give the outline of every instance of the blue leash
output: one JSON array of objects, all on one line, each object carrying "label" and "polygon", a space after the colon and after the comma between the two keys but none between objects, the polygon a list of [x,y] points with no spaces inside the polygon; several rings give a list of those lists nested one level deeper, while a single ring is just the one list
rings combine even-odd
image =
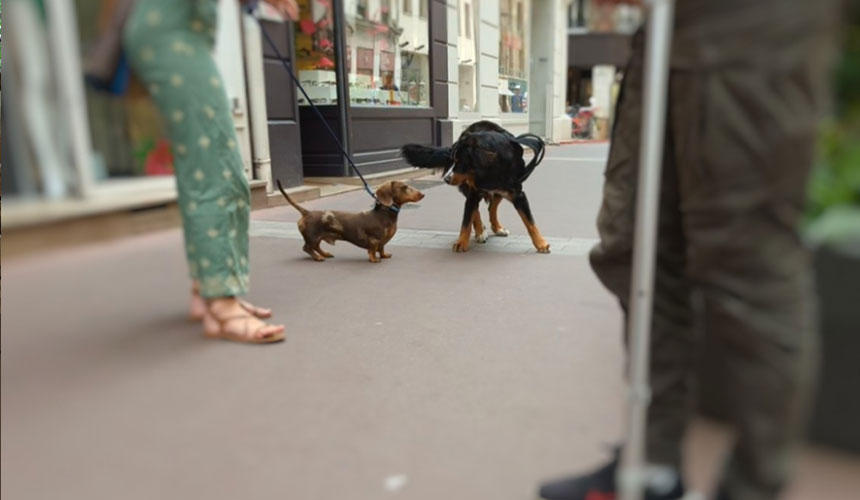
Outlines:
[{"label": "blue leash", "polygon": [[260,19],[253,14],[256,7],[256,2],[249,4],[246,8],[247,12],[256,19],[260,27],[260,30],[272,50],[305,98],[335,142],[343,156],[358,176],[362,182],[366,191],[375,201],[378,206],[381,206],[395,213],[399,213],[399,207],[392,205],[386,205],[381,203],[359,170],[341,142],[326,120],[319,109],[313,102],[301,84],[287,61],[280,53],[276,45],[264,28]]}]

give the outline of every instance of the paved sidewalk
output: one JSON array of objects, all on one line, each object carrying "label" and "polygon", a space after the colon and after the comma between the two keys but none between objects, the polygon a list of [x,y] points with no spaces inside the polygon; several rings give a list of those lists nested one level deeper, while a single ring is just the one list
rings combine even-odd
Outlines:
[{"label": "paved sidewalk", "polygon": [[[413,182],[428,195],[418,207],[402,211],[398,239],[389,249],[395,257],[379,264],[367,263],[366,252],[341,241],[332,250],[336,259],[316,264],[303,253],[295,229],[296,211],[288,206],[253,212],[251,300],[271,307],[288,326],[285,344],[254,346],[202,340],[199,326],[185,321],[188,286],[178,230],[3,263],[2,314],[2,497],[12,499],[386,499],[532,499],[538,480],[595,464],[607,456],[604,446],[617,441],[622,424],[623,393],[620,318],[616,304],[591,274],[585,253],[596,237],[594,220],[599,203],[606,144],[581,144],[551,148],[526,187],[539,226],[554,246],[552,255],[535,254],[517,215],[506,202],[499,213],[512,236],[492,239],[463,255],[449,251],[461,216],[463,196],[431,177]],[[811,448],[806,452],[791,500],[852,498],[860,488],[860,459]],[[693,455],[691,474],[696,485],[706,485],[721,440],[715,428],[699,425],[692,438],[709,452]],[[306,203],[306,207],[359,210],[370,205],[366,193],[354,192]]]}]

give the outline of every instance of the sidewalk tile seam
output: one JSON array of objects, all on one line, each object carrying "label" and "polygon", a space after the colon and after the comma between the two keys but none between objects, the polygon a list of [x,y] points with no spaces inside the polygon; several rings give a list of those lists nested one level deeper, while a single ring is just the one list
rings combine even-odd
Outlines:
[{"label": "sidewalk tile seam", "polygon": [[[400,229],[393,239],[389,242],[390,246],[432,249],[447,249],[457,237],[457,233],[431,230]],[[471,247],[479,251],[483,251],[507,253],[530,253],[535,252],[529,236],[519,235],[513,235],[505,238],[492,237],[484,244],[474,243]],[[252,237],[265,237],[289,239],[303,239],[294,222],[260,221],[255,219],[251,224],[250,233]],[[589,238],[571,238],[549,237],[547,241],[551,246],[553,255],[578,256],[584,256],[598,240]]]}]

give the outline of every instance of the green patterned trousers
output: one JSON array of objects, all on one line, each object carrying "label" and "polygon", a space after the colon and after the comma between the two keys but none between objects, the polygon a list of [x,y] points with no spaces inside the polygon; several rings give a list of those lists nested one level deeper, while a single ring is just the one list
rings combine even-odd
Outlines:
[{"label": "green patterned trousers", "polygon": [[191,277],[199,282],[201,295],[208,298],[240,295],[247,292],[249,283],[248,240],[250,192],[243,170],[237,139],[222,80],[211,54],[217,22],[217,0],[138,0],[124,30],[124,47],[134,72],[146,85],[165,122],[173,152],[179,204],[183,222],[187,258]]}]

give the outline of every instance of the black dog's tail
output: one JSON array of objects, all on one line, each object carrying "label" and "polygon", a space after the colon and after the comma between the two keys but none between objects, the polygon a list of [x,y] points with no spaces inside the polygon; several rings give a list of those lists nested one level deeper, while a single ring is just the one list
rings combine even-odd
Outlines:
[{"label": "black dog's tail", "polygon": [[526,165],[523,175],[520,179],[520,182],[524,182],[529,177],[536,167],[543,159],[545,151],[545,143],[539,136],[529,133],[518,135],[515,139],[518,143],[529,147],[534,153],[534,155],[530,162]]},{"label": "black dog's tail", "polygon": [[414,144],[407,144],[401,148],[401,155],[411,165],[422,168],[446,168],[450,166],[452,162],[450,147],[431,147]]}]

